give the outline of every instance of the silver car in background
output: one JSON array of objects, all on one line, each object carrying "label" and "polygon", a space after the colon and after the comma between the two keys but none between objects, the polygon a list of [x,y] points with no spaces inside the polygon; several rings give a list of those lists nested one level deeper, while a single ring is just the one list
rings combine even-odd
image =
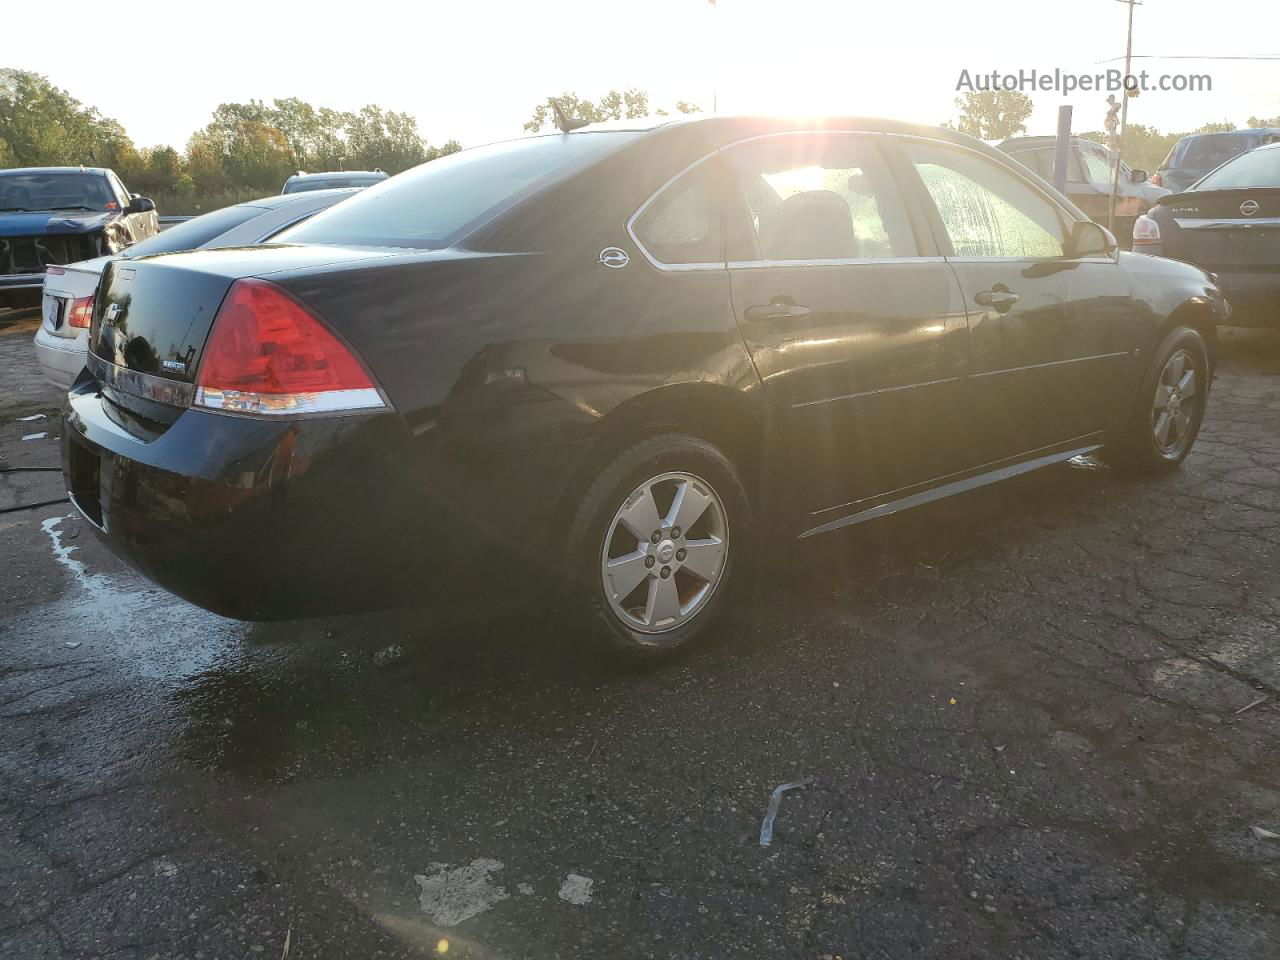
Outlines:
[{"label": "silver car in background", "polygon": [[256,245],[359,191],[357,187],[272,196],[226,207],[186,221],[137,244],[118,255],[100,257],[63,266],[50,266],[45,275],[42,302],[42,321],[35,337],[35,352],[44,377],[65,390],[73,384],[84,365],[87,348],[88,330],[100,277],[107,263],[114,259],[130,259],[190,249]]}]

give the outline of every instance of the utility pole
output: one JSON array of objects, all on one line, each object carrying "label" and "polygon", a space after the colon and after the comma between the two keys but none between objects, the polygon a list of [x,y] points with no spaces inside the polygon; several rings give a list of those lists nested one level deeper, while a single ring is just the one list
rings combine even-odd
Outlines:
[{"label": "utility pole", "polygon": [[1108,229],[1114,234],[1115,211],[1120,172],[1120,168],[1123,145],[1123,137],[1127,129],[1127,112],[1130,95],[1127,84],[1131,75],[1132,44],[1134,7],[1141,4],[1141,0],[1117,0],[1128,5],[1128,23],[1121,111],[1120,138],[1117,144],[1114,162],[1112,184],[1109,204]]},{"label": "utility pole", "polygon": [[718,114],[718,94],[719,62],[721,51],[719,40],[716,30],[718,26],[718,5],[717,0],[708,0],[712,8],[712,30],[715,37],[713,59],[713,75],[712,79],[713,89],[713,95],[712,114]]}]

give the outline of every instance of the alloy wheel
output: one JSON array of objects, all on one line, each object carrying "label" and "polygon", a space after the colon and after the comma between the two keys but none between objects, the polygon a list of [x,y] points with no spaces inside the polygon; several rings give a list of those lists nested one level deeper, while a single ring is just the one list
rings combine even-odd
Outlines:
[{"label": "alloy wheel", "polygon": [[1183,451],[1193,426],[1197,406],[1200,401],[1196,369],[1192,356],[1187,350],[1178,350],[1171,355],[1157,381],[1151,417],[1152,435],[1157,449],[1166,459],[1176,459]]},{"label": "alloy wheel", "polygon": [[705,607],[724,575],[728,553],[727,520],[722,501],[709,483],[691,473],[669,471],[639,485],[615,513],[604,539],[601,560],[602,585],[611,609],[632,631],[658,635],[675,629],[691,620]]}]

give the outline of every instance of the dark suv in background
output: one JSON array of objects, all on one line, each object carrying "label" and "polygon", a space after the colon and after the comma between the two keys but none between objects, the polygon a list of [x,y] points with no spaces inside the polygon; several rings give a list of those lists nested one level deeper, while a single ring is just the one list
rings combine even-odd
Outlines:
[{"label": "dark suv in background", "polygon": [[1176,143],[1152,177],[1152,181],[1174,192],[1181,192],[1214,169],[1239,155],[1266,144],[1280,142],[1280,128],[1255,128],[1219,133],[1191,135],[1182,138]]},{"label": "dark suv in background", "polygon": [[112,169],[77,167],[0,169],[0,306],[31,306],[39,303],[46,268],[116,253],[159,232],[159,225],[153,201],[128,192]]}]

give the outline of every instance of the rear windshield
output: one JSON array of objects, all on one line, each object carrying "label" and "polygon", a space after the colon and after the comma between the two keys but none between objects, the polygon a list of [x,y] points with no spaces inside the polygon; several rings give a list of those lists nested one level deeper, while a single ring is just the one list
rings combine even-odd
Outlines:
[{"label": "rear windshield", "polygon": [[335,178],[296,180],[286,184],[283,192],[287,194],[340,188],[363,187],[380,182],[386,177],[340,177]]},{"label": "rear windshield", "polygon": [[0,172],[0,211],[47,211],[67,209],[85,209],[101,211],[118,208],[118,202],[110,189],[105,176],[100,173],[52,173],[46,172],[18,174]]},{"label": "rear windshield", "polygon": [[1194,185],[1192,189],[1197,191],[1254,188],[1280,188],[1280,148],[1269,147],[1244,154],[1215,170]]},{"label": "rear windshield", "polygon": [[1205,171],[1211,170],[1256,145],[1259,140],[1247,134],[1233,133],[1203,135],[1187,138],[1177,150],[1173,162],[1174,167]]},{"label": "rear windshield", "polygon": [[512,141],[466,150],[429,162],[372,187],[274,238],[275,242],[387,246],[434,249],[447,246],[473,228],[532,191],[586,165],[630,141],[636,134],[619,132],[543,136]]},{"label": "rear windshield", "polygon": [[234,205],[217,210],[171,227],[129,248],[125,256],[132,258],[199,248],[230,230],[265,212],[262,208],[246,205]]}]

